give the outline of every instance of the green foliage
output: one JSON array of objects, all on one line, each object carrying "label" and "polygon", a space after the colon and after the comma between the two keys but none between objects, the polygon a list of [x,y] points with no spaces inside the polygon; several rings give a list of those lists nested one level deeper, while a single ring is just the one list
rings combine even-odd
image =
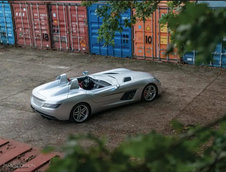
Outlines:
[{"label": "green foliage", "polygon": [[[197,64],[204,63],[208,63],[213,59],[211,54],[214,50],[217,43],[222,42],[224,37],[226,36],[226,8],[211,9],[205,4],[187,3],[183,6],[175,8],[175,6],[171,6],[171,12],[167,15],[162,18],[161,23],[168,23],[168,27],[170,28],[171,32],[172,45],[169,49],[169,52],[173,50],[173,48],[177,48],[180,55],[182,55],[187,52],[194,50],[198,52]],[[172,11],[176,11],[176,13]]]},{"label": "green foliage", "polygon": [[[52,161],[48,172],[63,172],[61,171],[70,172],[90,172],[88,171],[97,172],[129,172],[153,172],[151,171],[160,172],[191,172],[198,171],[202,172],[215,171],[224,171],[226,168],[226,135],[225,130],[226,126],[225,117],[204,127],[194,127],[189,129],[186,133],[178,135],[168,136],[161,135],[155,132],[152,132],[148,134],[129,138],[124,141],[117,147],[113,150],[110,151],[105,145],[104,141],[92,135],[80,136],[71,136],[68,141],[64,149],[65,156],[61,159],[57,158]],[[174,121],[172,126],[182,129],[183,125]],[[91,146],[85,147],[81,144],[83,140],[88,140]],[[217,125],[217,129],[213,128]]]}]

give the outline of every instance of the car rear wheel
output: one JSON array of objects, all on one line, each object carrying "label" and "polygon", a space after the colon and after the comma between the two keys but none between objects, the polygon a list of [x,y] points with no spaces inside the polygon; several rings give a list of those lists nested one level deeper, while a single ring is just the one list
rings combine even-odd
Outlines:
[{"label": "car rear wheel", "polygon": [[75,122],[80,123],[81,123],[87,120],[90,115],[91,110],[90,109],[89,105],[85,103],[80,103],[76,105],[75,105],[72,110],[71,112],[70,119]]},{"label": "car rear wheel", "polygon": [[153,84],[148,84],[144,89],[142,93],[142,100],[147,102],[151,102],[152,101],[156,98],[158,94],[158,90],[156,86]]}]

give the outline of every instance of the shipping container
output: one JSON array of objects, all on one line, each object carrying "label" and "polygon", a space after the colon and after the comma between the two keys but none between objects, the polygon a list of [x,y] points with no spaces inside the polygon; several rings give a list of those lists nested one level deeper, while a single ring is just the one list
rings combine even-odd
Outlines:
[{"label": "shipping container", "polygon": [[48,9],[47,4],[44,3],[40,1],[29,1],[19,2],[14,1],[12,3],[14,14],[15,29],[16,35],[16,41],[17,45],[23,46],[27,46],[42,49],[51,48],[51,44],[50,33]]},{"label": "shipping container", "polygon": [[[226,68],[226,40],[223,40],[222,43],[219,43],[217,44],[215,49],[213,53],[212,51],[212,62],[207,66],[219,67]],[[224,1],[198,1],[198,3],[207,3],[209,7],[213,9],[224,8],[226,7],[226,2]],[[195,64],[196,55],[196,51],[191,51],[193,52],[186,53],[183,57],[183,62],[187,63],[188,64]]]},{"label": "shipping container", "polygon": [[155,30],[154,32],[155,26],[155,13],[153,13],[149,19],[148,17],[144,23],[142,20],[138,20],[134,26],[134,55],[138,57],[136,58],[145,58],[146,60],[150,59],[154,60],[155,58]]},{"label": "shipping container", "polygon": [[167,24],[163,25],[160,25],[159,20],[160,22],[161,17],[168,13],[169,12],[169,8],[163,6],[159,6],[157,10],[156,11],[156,55],[155,53],[156,58],[157,58],[162,61],[180,62],[180,59],[179,55],[175,52],[169,55],[166,55],[166,52],[168,47],[170,43],[170,33]]},{"label": "shipping container", "polygon": [[221,42],[223,43],[219,43],[216,47],[215,51],[211,54],[213,54],[213,60],[211,64],[211,66],[218,67],[226,68],[226,41]]},{"label": "shipping container", "polygon": [[195,64],[196,51],[192,51],[192,52],[185,53],[182,58],[183,62],[189,64]]},{"label": "shipping container", "polygon": [[206,1],[207,0],[203,1],[205,0],[199,0],[198,3],[207,3],[209,7],[217,8],[221,7],[225,8],[226,6],[226,1],[222,1],[218,0]]},{"label": "shipping container", "polygon": [[[218,67],[226,68],[226,42],[221,43],[217,44],[217,45],[214,52],[212,54],[212,61],[209,65],[209,66]],[[186,53],[183,57],[183,62],[189,64],[195,64],[196,55],[196,51],[191,51],[193,52]]]},{"label": "shipping container", "polygon": [[7,2],[9,1],[0,1],[0,43],[3,44],[8,44],[13,45],[15,44],[14,31],[13,23],[12,18],[11,8],[9,3]]},{"label": "shipping container", "polygon": [[70,50],[76,52],[84,52],[89,53],[88,31],[87,18],[87,12],[86,7],[80,6],[80,4],[75,3],[71,2],[69,3],[63,2],[59,2],[61,3],[52,3],[49,5],[50,13],[50,24],[52,39],[52,48],[59,50]]},{"label": "shipping container", "polygon": [[152,17],[148,18],[144,21],[140,21],[138,20],[136,24],[134,26],[134,55],[139,59],[153,60],[164,61],[178,62],[180,61],[180,57],[175,53],[168,55],[166,55],[167,47],[169,46],[170,42],[170,35],[169,30],[167,24],[163,25],[160,24],[159,21],[163,15],[167,14],[169,11],[165,3],[162,2],[151,16]]},{"label": "shipping container", "polygon": [[125,19],[130,19],[131,17],[131,10],[129,10],[123,14],[121,16],[120,21],[119,21],[123,28],[123,32],[116,32],[114,40],[114,46],[104,46],[104,42],[99,42],[98,39],[98,30],[99,28],[102,24],[102,20],[101,18],[97,16],[96,11],[102,4],[93,4],[92,6],[88,7],[88,14],[89,32],[90,52],[93,54],[109,56],[122,57],[132,57],[132,39],[131,28],[129,27],[125,27],[124,28],[123,23]]}]

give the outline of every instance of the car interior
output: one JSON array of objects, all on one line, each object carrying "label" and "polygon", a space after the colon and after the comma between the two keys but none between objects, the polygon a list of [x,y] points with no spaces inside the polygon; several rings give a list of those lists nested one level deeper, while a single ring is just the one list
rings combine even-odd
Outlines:
[{"label": "car interior", "polygon": [[84,77],[77,78],[78,80],[79,86],[84,89],[86,90],[90,90],[102,88],[108,86],[112,85],[102,80],[97,80],[92,78],[88,76],[86,76]]}]

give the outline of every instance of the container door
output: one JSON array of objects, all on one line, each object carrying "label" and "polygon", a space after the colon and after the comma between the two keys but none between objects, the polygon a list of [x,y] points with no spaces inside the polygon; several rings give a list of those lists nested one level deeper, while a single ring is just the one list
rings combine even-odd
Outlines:
[{"label": "container door", "polygon": [[50,39],[49,24],[49,19],[48,14],[47,5],[43,5],[36,3],[37,4],[33,3],[35,4],[30,4],[30,8],[31,22],[33,33],[33,41],[34,45],[32,45],[36,48],[49,48],[51,45]]},{"label": "container door", "polygon": [[70,5],[72,6],[68,6],[68,15],[69,27],[70,47],[72,51],[79,52],[89,52],[88,39],[88,33],[87,18],[87,14],[86,7],[79,6],[75,5]]},{"label": "container door", "polygon": [[97,7],[97,6],[98,5],[94,4],[88,8],[88,19],[89,25],[88,23],[89,29],[89,37],[90,49],[91,53],[96,54],[102,54],[101,52],[101,48],[99,47],[103,47],[102,46],[100,42],[98,42],[98,30],[100,25],[101,25],[99,20],[100,20],[95,11]]},{"label": "container door", "polygon": [[[131,16],[131,10],[127,10],[125,13],[121,14],[120,23],[123,28],[123,30],[120,34],[120,38],[115,37],[115,46],[113,47],[114,49],[114,56],[119,57],[132,57],[132,32],[130,27],[125,27],[124,24],[124,20],[130,20]],[[121,45],[120,47],[117,43],[118,40],[121,40]],[[120,53],[119,51],[120,48]]]},{"label": "container door", "polygon": [[16,4],[12,4],[14,12],[14,20],[15,24],[16,40],[18,45],[23,46],[27,46],[32,47],[33,45],[32,27],[31,22],[30,16],[30,12],[29,5],[25,3],[14,3]]},{"label": "container door", "polygon": [[[96,54],[108,56],[125,57],[131,57],[132,55],[132,42],[131,28],[129,28],[123,27],[123,31],[120,33],[121,32],[116,32],[114,40],[116,45],[112,46],[104,46],[104,42],[99,42],[98,39],[98,30],[99,28],[102,24],[102,19],[98,17],[95,11],[102,4],[93,4],[92,6],[88,8],[88,13],[89,29],[90,49],[90,50],[92,54]],[[130,10],[127,11],[127,12],[121,15],[120,23],[123,24],[124,20],[126,19],[130,19]]]},{"label": "container door", "polygon": [[166,53],[165,53],[170,42],[170,34],[167,25],[165,25],[161,26],[159,23],[160,18],[165,14],[169,13],[168,12],[168,8],[161,8],[159,7],[156,11],[156,52],[155,56],[160,60],[165,61],[174,61],[176,62],[180,60],[179,56],[175,53],[174,54],[166,55]]},{"label": "container door", "polygon": [[146,20],[144,23],[143,21],[139,21],[135,24],[134,29],[134,55],[137,56],[138,59],[140,59],[139,57],[143,57],[141,59],[154,59],[155,42],[154,31],[155,26],[154,23],[154,17],[155,13],[153,13],[151,17],[146,19]]},{"label": "container door", "polygon": [[222,43],[218,43],[216,47],[214,52],[212,53],[213,55],[213,59],[211,60],[213,60],[210,64],[210,66],[219,67],[221,67],[222,61]]},{"label": "container door", "polygon": [[63,4],[51,4],[51,27],[52,41],[52,45],[54,49],[63,50],[69,50],[70,46],[70,41],[69,32],[70,32],[68,24],[67,8],[68,7]]},{"label": "container door", "polygon": [[0,43],[7,44],[11,44],[12,46],[15,42],[14,36],[14,32],[12,18],[11,10],[10,5],[7,1],[1,1],[0,4]]}]

